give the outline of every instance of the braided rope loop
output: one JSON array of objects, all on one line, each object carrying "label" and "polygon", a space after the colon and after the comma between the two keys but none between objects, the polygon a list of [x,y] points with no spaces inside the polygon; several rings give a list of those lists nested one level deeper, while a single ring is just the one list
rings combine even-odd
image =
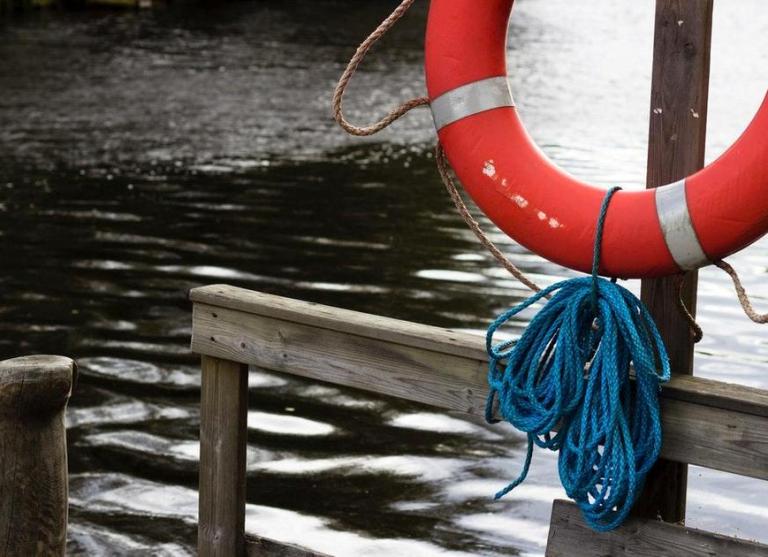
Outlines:
[{"label": "braided rope loop", "polygon": [[415,0],[404,0],[360,45],[346,67],[340,78],[333,95],[332,103],[334,120],[348,133],[357,136],[369,136],[378,133],[411,110],[417,107],[429,105],[429,97],[420,97],[406,101],[392,110],[379,121],[367,126],[356,126],[347,121],[343,113],[343,97],[352,78],[372,46],[386,34],[408,10]]}]

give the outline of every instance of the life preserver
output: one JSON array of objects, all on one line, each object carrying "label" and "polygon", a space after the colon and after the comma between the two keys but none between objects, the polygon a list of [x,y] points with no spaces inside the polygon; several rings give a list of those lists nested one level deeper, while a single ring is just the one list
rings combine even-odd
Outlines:
[{"label": "life preserver", "polygon": [[[488,217],[507,234],[532,251],[565,267],[588,272],[591,266],[596,219],[606,190],[578,181],[555,166],[541,153],[522,125],[509,90],[506,69],[506,41],[513,0],[431,0],[426,37],[426,75],[429,98],[440,141],[451,164],[466,190]],[[707,265],[749,245],[768,231],[768,95],[748,128],[727,152],[704,169],[676,183],[651,190],[618,192],[610,204],[602,247],[601,274],[625,278],[664,276]]]}]

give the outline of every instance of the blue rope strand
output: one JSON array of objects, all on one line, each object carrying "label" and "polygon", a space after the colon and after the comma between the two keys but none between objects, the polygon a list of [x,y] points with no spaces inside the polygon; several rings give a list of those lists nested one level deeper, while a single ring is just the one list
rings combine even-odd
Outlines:
[{"label": "blue rope strand", "polygon": [[[559,452],[559,475],[566,493],[578,504],[587,523],[596,531],[606,531],[616,528],[625,520],[641,489],[646,475],[659,456],[662,435],[658,396],[661,384],[669,380],[670,370],[666,349],[651,316],[640,300],[624,287],[598,276],[603,229],[611,197],[619,188],[612,188],[604,198],[596,228],[592,275],[561,281],[539,292],[499,316],[488,328],[486,345],[490,358],[488,378],[490,389],[486,406],[486,421],[497,423],[496,412],[515,427],[527,434],[528,446],[522,470],[517,478],[494,496],[500,499],[525,480],[531,465],[534,445]],[[494,343],[495,333],[516,315],[550,295],[550,299],[533,319],[519,340]],[[630,367],[634,369],[634,379],[630,380]]]}]

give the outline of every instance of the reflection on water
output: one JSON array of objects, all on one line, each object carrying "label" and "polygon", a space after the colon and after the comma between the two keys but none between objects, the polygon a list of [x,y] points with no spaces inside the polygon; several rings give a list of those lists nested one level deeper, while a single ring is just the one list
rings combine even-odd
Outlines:
[{"label": "reflection on water", "polygon": [[[68,416],[72,480],[70,548],[73,554],[192,555],[195,537],[199,376],[196,360],[188,351],[191,312],[184,295],[190,287],[219,282],[405,319],[480,332],[497,312],[526,295],[481,249],[451,207],[433,168],[430,122],[425,110],[409,116],[375,139],[348,139],[329,119],[328,94],[354,46],[396,3],[317,0],[310,2],[258,1],[207,7],[178,6],[146,12],[37,13],[0,22],[0,330],[0,357],[39,352],[77,356],[82,376]],[[252,370],[249,383],[248,530],[340,555],[542,555],[551,500],[561,495],[553,455],[537,454],[529,482],[499,504],[489,497],[519,471],[523,439],[513,431],[358,392]],[[569,171],[599,184],[641,187],[645,164],[653,2],[519,0],[510,35],[510,73],[524,119],[543,150]],[[759,0],[717,4],[709,151],[711,160],[736,137],[760,102],[768,79],[768,22],[758,17]],[[739,312],[726,277],[716,270],[703,271],[700,320],[707,334],[697,349],[697,374],[750,385],[768,387],[768,343],[765,330],[749,323]],[[420,5],[368,60],[350,90],[349,113],[357,121],[422,91],[421,48],[426,7]],[[692,468],[689,523],[718,531],[766,540],[763,483]],[[768,244],[763,241],[733,259],[759,306],[768,306]],[[493,230],[490,235],[535,279],[548,284],[570,273],[526,252]]]}]

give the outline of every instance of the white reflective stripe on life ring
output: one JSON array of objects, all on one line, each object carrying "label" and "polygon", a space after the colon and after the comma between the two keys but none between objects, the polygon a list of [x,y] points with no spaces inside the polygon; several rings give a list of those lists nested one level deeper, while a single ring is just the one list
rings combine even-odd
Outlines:
[{"label": "white reflective stripe on life ring", "polygon": [[431,102],[431,108],[436,129],[439,130],[452,123],[472,115],[489,110],[502,107],[515,107],[514,102],[506,76],[485,79],[467,84],[442,94]]},{"label": "white reflective stripe on life ring", "polygon": [[683,270],[692,270],[710,263],[696,235],[689,211],[686,196],[685,179],[671,184],[655,188],[655,198],[657,214],[666,244],[676,264]]}]

